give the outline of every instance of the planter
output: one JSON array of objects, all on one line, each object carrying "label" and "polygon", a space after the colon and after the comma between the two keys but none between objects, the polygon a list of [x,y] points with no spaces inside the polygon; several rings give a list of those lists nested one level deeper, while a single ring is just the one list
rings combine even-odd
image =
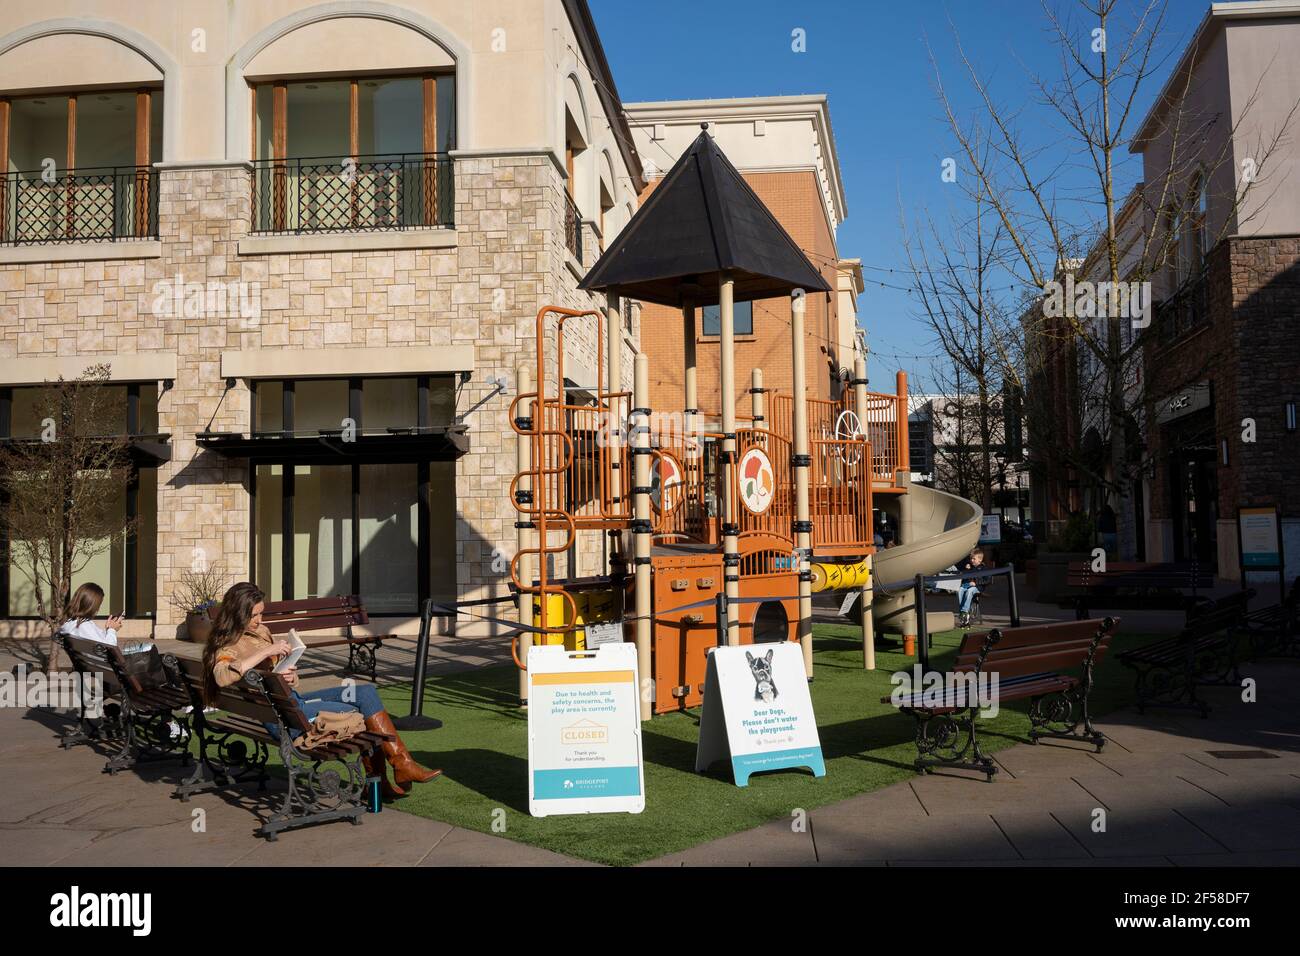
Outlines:
[{"label": "planter", "polygon": [[186,617],[184,639],[197,643],[205,643],[212,629],[212,623],[206,614],[189,613]]},{"label": "planter", "polygon": [[1066,578],[1068,563],[1090,561],[1092,556],[1085,552],[1039,553],[1037,556],[1037,601],[1044,603],[1055,603],[1078,594],[1080,589],[1067,587]]}]

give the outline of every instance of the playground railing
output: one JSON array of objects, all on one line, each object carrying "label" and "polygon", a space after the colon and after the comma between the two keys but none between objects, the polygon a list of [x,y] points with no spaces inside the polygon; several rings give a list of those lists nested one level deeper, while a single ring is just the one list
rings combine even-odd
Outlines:
[{"label": "playground railing", "polygon": [[998,577],[1006,576],[1008,584],[1010,627],[1020,627],[1019,607],[1015,587],[1014,566],[1008,565],[1004,567],[954,573],[947,573],[927,575],[917,574],[913,582],[915,609],[917,621],[918,653],[922,668],[928,670],[930,644],[926,613],[926,591],[928,586],[937,582],[971,580],[981,585]]}]

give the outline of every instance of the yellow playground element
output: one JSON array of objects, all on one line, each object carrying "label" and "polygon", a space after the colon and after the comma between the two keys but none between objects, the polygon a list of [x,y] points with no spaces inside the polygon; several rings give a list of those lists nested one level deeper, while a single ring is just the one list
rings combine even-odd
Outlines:
[{"label": "yellow playground element", "polygon": [[870,583],[870,567],[866,559],[853,563],[812,563],[811,568],[812,579],[811,584],[811,592],[835,591],[861,589]]},{"label": "yellow playground element", "polygon": [[[586,633],[584,625],[604,623],[621,620],[621,613],[618,594],[606,585],[605,589],[570,590],[566,596],[573,599],[571,604],[562,593],[546,593],[547,608],[546,621],[550,628],[564,628],[563,633],[538,633],[534,635],[532,644],[562,645],[570,651],[586,649]],[[532,604],[533,625],[540,629],[542,625],[541,600],[535,594]]]}]

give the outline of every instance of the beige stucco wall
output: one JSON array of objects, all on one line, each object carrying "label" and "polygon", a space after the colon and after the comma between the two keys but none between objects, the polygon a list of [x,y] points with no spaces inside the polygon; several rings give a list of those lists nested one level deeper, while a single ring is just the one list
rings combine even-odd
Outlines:
[{"label": "beige stucco wall", "polygon": [[[1244,159],[1251,158],[1264,164],[1256,187],[1246,193],[1236,231],[1243,235],[1300,235],[1300,112],[1289,116],[1300,97],[1300,16],[1284,20],[1231,21],[1226,25],[1227,72],[1234,127],[1234,158],[1239,179]],[[1285,127],[1281,144],[1266,161],[1262,154]]]},{"label": "beige stucco wall", "polygon": [[[1210,171],[1209,218],[1211,242],[1228,235],[1296,235],[1300,227],[1300,114],[1290,115],[1300,95],[1300,13],[1293,9],[1284,17],[1236,16],[1240,9],[1227,5],[1211,14],[1195,46],[1184,53],[1192,65],[1192,78],[1176,71],[1165,88],[1165,107],[1155,109],[1147,119],[1149,141],[1142,145],[1143,178],[1148,201],[1157,208],[1177,201],[1164,187],[1175,135],[1182,139],[1174,165],[1184,173],[1173,185],[1174,189],[1186,189],[1192,172],[1202,166]],[[1247,188],[1243,178],[1248,163],[1257,169],[1256,181]],[[1208,126],[1204,146],[1192,146]]]},{"label": "beige stucco wall", "polygon": [[[227,387],[226,374],[301,367],[305,359],[335,369],[349,356],[372,372],[445,371],[450,364],[474,372],[457,405],[463,411],[489,394],[497,377],[510,384],[470,418],[470,452],[456,464],[458,593],[465,599],[506,592],[506,578],[492,566],[494,548],[513,555],[516,515],[507,497],[516,455],[507,417],[519,366],[536,358],[535,313],[546,302],[581,308],[602,307],[605,299],[576,291],[577,279],[596,260],[600,238],[592,223],[585,224],[586,256],[576,263],[565,247],[563,146],[564,84],[578,90],[592,146],[587,210],[595,207],[600,156],[620,207],[635,205],[637,193],[560,0],[538,2],[425,0],[399,6],[375,3],[234,2],[144,0],[133,4],[54,1],[0,6],[0,51],[9,36],[11,53],[0,53],[0,72],[37,48],[15,41],[51,22],[127,37],[168,82],[166,145],[160,176],[159,241],[136,258],[109,257],[101,247],[65,245],[0,251],[0,372],[10,368],[9,384],[32,379],[31,369],[64,369],[92,359],[139,366],[149,379],[168,361],[174,384],[159,396],[159,428],[172,435],[173,460],[159,471],[157,603],[161,634],[178,624],[166,598],[198,552],[223,562],[232,578],[248,573],[250,526],[247,464],[198,449],[194,436],[201,430],[248,431],[251,396],[246,376]],[[456,73],[469,79],[455,164],[455,229],[403,234],[401,243],[346,234],[271,241],[249,237],[250,175],[245,163],[249,100],[240,67],[231,97],[231,65],[245,56],[255,69],[318,62],[329,72],[361,71],[376,65],[369,45],[396,30],[429,30],[431,23],[457,53]],[[155,314],[156,284],[179,275],[187,282],[245,282],[256,288],[261,311],[254,322],[227,316],[180,317]],[[309,8],[352,14],[288,32],[257,61],[251,40]],[[579,548],[579,573],[603,571],[603,536],[590,533]],[[624,309],[623,382],[630,385],[632,356],[640,337],[632,309]],[[594,334],[570,331],[571,360],[595,367]],[[408,60],[425,41],[410,37],[402,48]],[[196,30],[204,30],[205,50],[192,49]],[[80,43],[65,32],[48,43]],[[245,136],[227,135],[231,123],[242,124]]]},{"label": "beige stucco wall", "polygon": [[[607,151],[615,164],[619,205],[636,204],[636,191],[600,105],[592,69],[579,57],[580,44],[560,0],[406,0],[396,3],[357,0],[317,3],[306,0],[134,0],[129,4],[108,0],[17,0],[0,5],[0,78],[0,92],[60,88],[73,83],[139,83],[165,73],[178,102],[168,104],[165,161],[210,161],[247,158],[249,140],[244,75],[260,76],[273,69],[326,74],[394,70],[407,67],[444,68],[460,55],[465,81],[458,104],[459,148],[468,151],[546,148],[563,164],[563,82],[572,73],[593,124],[593,157]],[[42,27],[120,35],[117,43],[71,32],[14,43]],[[594,189],[581,203],[585,214],[596,210]],[[122,45],[138,40],[144,56]],[[429,37],[436,39],[444,51],[435,53]],[[423,64],[418,51],[431,51]]]}]

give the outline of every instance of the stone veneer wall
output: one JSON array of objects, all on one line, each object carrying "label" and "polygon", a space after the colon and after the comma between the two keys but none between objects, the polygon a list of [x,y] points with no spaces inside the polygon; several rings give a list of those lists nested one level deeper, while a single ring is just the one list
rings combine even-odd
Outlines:
[{"label": "stone veneer wall", "polygon": [[[177,353],[177,379],[159,399],[160,429],[172,435],[173,459],[159,470],[157,601],[161,635],[180,622],[167,601],[180,573],[200,555],[223,562],[233,580],[247,575],[250,546],[250,512],[246,464],[196,449],[195,434],[203,429],[247,431],[250,409],[248,382],[227,389],[220,373],[221,353],[227,350],[475,345],[474,377],[462,390],[457,408],[465,411],[492,390],[491,379],[505,375],[510,387],[470,417],[470,452],[457,463],[457,584],[462,599],[505,593],[508,577],[493,569],[493,550],[510,557],[515,549],[515,513],[507,497],[515,466],[515,439],[507,420],[519,363],[536,361],[535,314],[545,301],[583,309],[604,305],[604,297],[579,293],[564,258],[562,174],[545,155],[457,158],[455,211],[458,245],[454,249],[238,255],[250,218],[250,176],[243,165],[163,169],[160,178],[161,259],[0,266],[0,357],[87,356],[152,351]],[[154,315],[155,284],[179,274],[186,283],[247,281],[261,288],[259,317]],[[590,574],[603,570],[600,535],[585,534],[576,571]],[[594,355],[592,336],[570,331],[577,354]],[[631,386],[631,356],[625,356],[625,385]]]}]

